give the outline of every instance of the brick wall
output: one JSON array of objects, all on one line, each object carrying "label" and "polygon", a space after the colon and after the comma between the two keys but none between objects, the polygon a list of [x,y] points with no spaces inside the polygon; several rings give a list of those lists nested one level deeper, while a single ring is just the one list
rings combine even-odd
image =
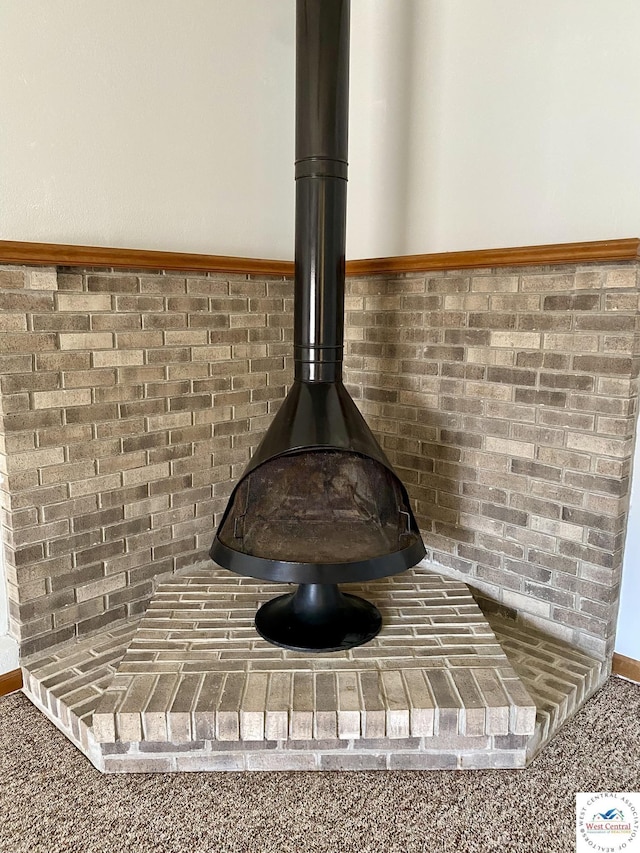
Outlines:
[{"label": "brick wall", "polygon": [[[204,559],[227,496],[291,382],[292,282],[212,275],[0,268],[0,452],[5,552],[12,629],[25,655],[141,611],[150,595],[153,577]],[[410,492],[431,560],[444,572],[459,576],[552,634],[599,654],[611,653],[615,627],[637,401],[637,264],[501,270],[348,280],[346,382]]]},{"label": "brick wall", "polygon": [[2,496],[6,570],[9,596],[10,628],[25,655],[144,610],[155,577],[205,558],[214,533],[214,516],[223,510],[232,485],[243,469],[291,378],[283,365],[292,323],[289,299],[291,283],[200,275],[173,275],[5,268],[0,270],[0,359]]},{"label": "brick wall", "polygon": [[408,488],[432,563],[480,588],[492,598],[514,608],[544,630],[598,654],[611,654],[615,629],[635,429],[638,387],[638,264],[499,270],[351,280],[348,287],[347,383]]}]

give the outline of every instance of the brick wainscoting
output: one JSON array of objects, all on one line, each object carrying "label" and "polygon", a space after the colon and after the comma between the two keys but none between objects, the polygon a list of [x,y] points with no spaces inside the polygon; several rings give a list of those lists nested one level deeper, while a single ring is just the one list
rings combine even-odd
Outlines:
[{"label": "brick wainscoting", "polygon": [[[0,363],[3,530],[12,631],[24,656],[143,612],[155,579],[206,557],[216,517],[291,381],[292,281],[242,276],[4,267],[0,269]],[[440,572],[456,575],[548,633],[602,657],[611,655],[617,607],[637,401],[638,263],[449,272],[348,280],[346,382],[409,490],[431,559]]]},{"label": "brick wainscoting", "polygon": [[292,376],[284,367],[291,327],[290,283],[201,274],[170,275],[7,268],[0,271],[0,363],[2,402],[3,519],[11,630],[26,655],[145,611],[155,577],[205,559],[212,537],[214,516],[222,511],[233,481],[240,475]]},{"label": "brick wainscoting", "polygon": [[603,657],[612,654],[619,593],[637,407],[638,263],[630,264],[519,268],[423,274],[397,279],[350,279],[347,298],[348,385],[410,492],[431,560],[509,607],[546,632]]}]

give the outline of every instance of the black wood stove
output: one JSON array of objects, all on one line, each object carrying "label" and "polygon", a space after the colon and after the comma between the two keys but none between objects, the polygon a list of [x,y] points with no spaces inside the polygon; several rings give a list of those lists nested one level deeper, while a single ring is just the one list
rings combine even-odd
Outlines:
[{"label": "black wood stove", "polygon": [[371,640],[381,628],[380,611],[364,599],[340,592],[337,584],[378,578],[401,572],[416,564],[426,553],[405,489],[342,383],[344,308],[348,112],[349,0],[297,0],[296,77],[296,188],[294,384],[232,494],[209,553],[214,562],[238,574],[299,585],[296,591],[265,603],[254,620],[259,634],[278,646],[311,652],[344,650]]}]

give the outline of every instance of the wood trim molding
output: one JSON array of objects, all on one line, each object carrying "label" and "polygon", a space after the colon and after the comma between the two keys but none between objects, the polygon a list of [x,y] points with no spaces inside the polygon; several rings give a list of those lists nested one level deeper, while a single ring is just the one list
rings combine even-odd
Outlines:
[{"label": "wood trim molding", "polygon": [[[0,241],[0,264],[12,264],[48,266],[103,267],[120,269],[217,272],[255,275],[292,276],[294,269],[293,262],[289,261],[144,250],[11,241]],[[536,266],[583,263],[636,261],[640,259],[640,238],[629,238],[612,240],[426,254],[347,261],[346,275],[355,276],[518,266]]]},{"label": "wood trim molding", "polygon": [[612,663],[612,674],[624,677],[625,678],[640,683],[640,660],[636,660],[614,652]]},{"label": "wood trim molding", "polygon": [[135,269],[219,272],[277,276],[288,276],[293,274],[293,262],[286,261],[146,250],[10,241],[0,241],[0,263],[51,266],[99,267]]},{"label": "wood trim molding", "polygon": [[3,696],[21,689],[23,685],[22,672],[20,668],[4,674],[0,674],[0,696]]},{"label": "wood trim molding", "polygon": [[631,238],[615,240],[476,250],[405,256],[351,261],[347,263],[347,274],[354,276],[359,276],[383,273],[401,273],[518,266],[533,266],[570,263],[587,263],[603,261],[632,261],[640,259],[640,239]]}]

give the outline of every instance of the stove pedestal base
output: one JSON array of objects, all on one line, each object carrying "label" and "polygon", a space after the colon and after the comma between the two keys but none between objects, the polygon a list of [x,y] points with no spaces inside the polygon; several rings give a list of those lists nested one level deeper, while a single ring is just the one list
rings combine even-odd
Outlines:
[{"label": "stove pedestal base", "polygon": [[256,615],[255,624],[258,633],[267,641],[277,646],[296,651],[315,653],[343,651],[365,644],[377,636],[382,626],[382,618],[378,609],[363,598],[342,593],[336,584],[300,584],[295,592],[272,599],[262,606]]}]

